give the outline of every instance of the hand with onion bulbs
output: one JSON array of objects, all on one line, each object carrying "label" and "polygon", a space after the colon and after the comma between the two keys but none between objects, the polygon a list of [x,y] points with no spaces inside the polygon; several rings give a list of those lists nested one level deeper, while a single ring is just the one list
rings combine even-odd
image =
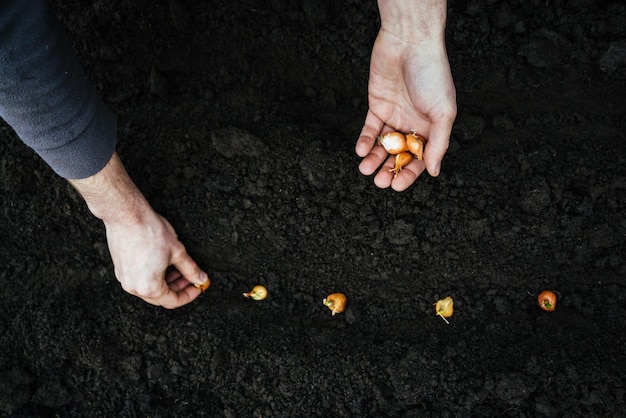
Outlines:
[{"label": "hand with onion bulbs", "polygon": [[[452,125],[456,116],[456,94],[449,66],[445,45],[446,1],[440,0],[378,0],[382,26],[372,49],[368,93],[369,108],[362,131],[356,145],[356,154],[363,158],[359,167],[362,174],[370,175],[379,169],[374,179],[376,186],[402,191],[409,187],[425,169],[434,177],[440,173],[441,162],[448,147]],[[414,158],[400,172],[394,172],[395,156],[388,153],[378,142],[378,136],[395,130],[406,134],[414,132],[427,139],[422,160]]]},{"label": "hand with onion bulbs", "polygon": [[85,200],[91,212],[104,222],[110,254],[115,268],[115,275],[125,291],[142,299],[151,304],[171,309],[182,306],[196,299],[210,284],[210,280],[186,251],[169,222],[155,212],[131,180],[115,152],[107,164],[99,173],[87,178],[68,180]]}]

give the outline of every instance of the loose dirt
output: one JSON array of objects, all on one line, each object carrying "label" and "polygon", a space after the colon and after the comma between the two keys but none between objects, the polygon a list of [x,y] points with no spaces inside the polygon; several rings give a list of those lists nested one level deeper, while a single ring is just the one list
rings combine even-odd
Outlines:
[{"label": "loose dirt", "polygon": [[[375,1],[111,1],[54,1],[54,5],[91,79],[119,118],[119,152],[133,178],[159,212],[171,221],[192,255],[212,277],[212,288],[189,306],[173,311],[153,307],[123,292],[114,276],[102,225],[90,215],[80,197],[4,126],[0,128],[1,257],[0,278],[0,412],[15,417],[328,416],[624,416],[626,412],[626,298],[626,7],[618,1],[449,1],[448,50],[458,94],[459,113],[440,177],[422,177],[405,193],[376,189],[372,179],[360,175],[353,147],[365,117],[369,55],[379,25]],[[347,294],[348,310],[333,317],[321,300],[333,291]],[[535,299],[539,291],[552,289],[560,296],[555,312],[542,312]],[[433,303],[449,294],[455,301],[449,326],[435,314]],[[267,286],[269,297],[260,303],[241,297],[257,283]]]}]

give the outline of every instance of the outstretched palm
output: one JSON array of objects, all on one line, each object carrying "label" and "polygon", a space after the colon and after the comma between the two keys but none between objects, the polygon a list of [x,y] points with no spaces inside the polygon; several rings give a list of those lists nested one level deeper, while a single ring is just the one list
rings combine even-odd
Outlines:
[{"label": "outstretched palm", "polygon": [[[369,109],[363,129],[356,145],[356,153],[364,158],[360,165],[360,170],[364,175],[369,175],[382,165],[384,169],[379,170],[375,178],[375,183],[378,187],[385,188],[390,186],[399,192],[410,186],[425,168],[434,176],[439,175],[439,166],[448,146],[449,138],[456,112],[456,94],[445,49],[438,45],[423,44],[419,45],[406,43],[393,35],[381,30],[373,47],[370,69],[369,90]],[[394,178],[387,168],[393,167],[393,160],[382,147],[376,144],[376,138],[382,133],[391,130],[409,132],[413,130],[428,139],[423,161],[414,160]]]}]

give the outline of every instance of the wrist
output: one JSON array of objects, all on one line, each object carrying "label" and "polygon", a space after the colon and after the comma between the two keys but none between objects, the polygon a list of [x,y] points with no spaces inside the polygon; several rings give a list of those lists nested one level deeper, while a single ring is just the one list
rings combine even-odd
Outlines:
[{"label": "wrist", "polygon": [[92,214],[107,224],[135,224],[139,222],[148,214],[152,212],[150,205],[128,175],[118,156],[115,152],[104,168],[93,176],[83,179],[68,180],[83,198]]},{"label": "wrist", "polygon": [[445,40],[445,31],[447,8],[447,0],[378,0],[378,4],[381,21],[381,30],[390,34],[408,43],[435,42],[444,44]]}]

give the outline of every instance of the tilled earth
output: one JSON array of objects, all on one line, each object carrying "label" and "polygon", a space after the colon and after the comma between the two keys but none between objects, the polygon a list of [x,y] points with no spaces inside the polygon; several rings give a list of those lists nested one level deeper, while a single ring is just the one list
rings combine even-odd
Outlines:
[{"label": "tilled earth", "polygon": [[[1,258],[0,337],[0,413],[13,417],[82,416],[160,417],[183,416],[625,416],[626,376],[626,6],[614,0],[449,1],[448,49],[458,94],[459,114],[440,177],[423,176],[405,193],[376,189],[371,178],[360,176],[353,148],[365,116],[369,54],[379,25],[375,1],[119,1],[54,1],[55,7],[91,79],[118,116],[120,154],[138,185],[160,213],[170,220],[193,256],[212,277],[212,288],[193,303],[174,312],[153,307],[123,292],[114,276],[101,223],[89,214],[79,196],[18,140],[7,126],[0,127]],[[333,317],[321,300],[335,290],[348,295],[348,310]],[[449,325],[434,314],[433,302],[451,294],[456,308]],[[558,293],[557,310],[546,314],[536,304],[537,293],[548,288]],[[269,299],[256,303],[241,296],[258,282],[269,288]]]}]

